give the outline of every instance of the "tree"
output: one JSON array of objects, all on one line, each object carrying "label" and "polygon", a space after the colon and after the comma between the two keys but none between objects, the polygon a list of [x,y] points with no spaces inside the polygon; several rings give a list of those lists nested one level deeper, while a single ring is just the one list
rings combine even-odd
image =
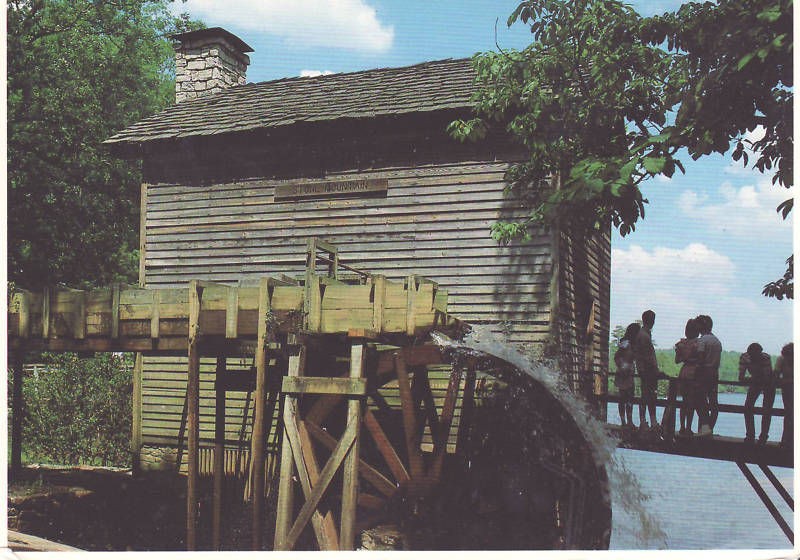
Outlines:
[{"label": "tree", "polygon": [[[490,128],[503,127],[528,150],[528,160],[511,167],[507,176],[511,189],[530,205],[529,218],[519,222],[499,222],[493,225],[492,236],[502,241],[527,234],[529,227],[541,224],[602,230],[615,226],[623,237],[633,231],[646,212],[642,183],[655,175],[672,176],[677,169],[685,171],[678,157],[684,148],[693,159],[714,152],[724,153],[732,148],[733,158],[748,164],[745,134],[761,126],[765,135],[748,146],[757,157],[753,166],[763,172],[774,170],[774,183],[788,188],[792,184],[791,69],[793,42],[791,31],[792,0],[721,0],[717,3],[687,4],[674,13],[646,19],[618,0],[530,0],[520,3],[508,20],[509,26],[519,21],[529,27],[534,41],[524,50],[481,54],[474,60],[477,73],[476,118],[452,122],[450,132],[463,140],[483,137]],[[792,204],[789,200],[778,208],[786,217]]]},{"label": "tree", "polygon": [[198,24],[170,14],[171,0],[11,0],[7,3],[8,113],[8,279],[28,289],[59,282],[75,286],[134,280],[138,255],[137,227],[140,174],[138,164],[112,159],[100,143],[116,131],[166,106],[173,98],[172,50],[167,35]]}]

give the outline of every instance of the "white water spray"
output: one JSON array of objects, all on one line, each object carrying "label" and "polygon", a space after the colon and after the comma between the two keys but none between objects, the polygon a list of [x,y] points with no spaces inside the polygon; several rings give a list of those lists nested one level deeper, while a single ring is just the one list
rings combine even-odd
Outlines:
[{"label": "white water spray", "polygon": [[474,351],[494,356],[511,364],[545,386],[550,392],[570,413],[584,437],[591,445],[595,462],[606,469],[613,503],[620,504],[637,526],[631,527],[617,527],[618,531],[633,534],[635,541],[643,548],[666,548],[666,535],[660,528],[657,518],[648,511],[646,506],[650,498],[642,489],[634,474],[630,471],[622,458],[616,454],[617,440],[610,435],[588,408],[568,387],[562,374],[553,367],[520,352],[514,345],[503,340],[486,325],[471,325],[472,329],[462,341],[455,341],[440,333],[435,332],[431,335],[435,344],[468,353]]}]

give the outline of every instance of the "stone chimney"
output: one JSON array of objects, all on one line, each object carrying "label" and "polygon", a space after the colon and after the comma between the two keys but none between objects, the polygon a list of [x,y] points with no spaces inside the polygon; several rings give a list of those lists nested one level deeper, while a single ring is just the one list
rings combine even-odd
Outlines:
[{"label": "stone chimney", "polygon": [[179,43],[175,46],[176,76],[176,103],[216,93],[233,86],[246,84],[245,74],[250,61],[247,52],[254,52],[252,48],[239,38],[226,30],[216,27],[172,35],[172,38]]}]

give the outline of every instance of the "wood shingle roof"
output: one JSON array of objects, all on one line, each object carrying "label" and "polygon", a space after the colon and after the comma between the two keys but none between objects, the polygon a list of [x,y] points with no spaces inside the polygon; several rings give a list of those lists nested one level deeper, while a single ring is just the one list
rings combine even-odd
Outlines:
[{"label": "wood shingle roof", "polygon": [[233,87],[225,91],[174,105],[123,130],[103,142],[115,148],[154,141],[277,128],[304,122],[330,121],[470,108],[475,76],[470,59],[447,59],[398,68],[387,68],[303,78],[288,78]]}]

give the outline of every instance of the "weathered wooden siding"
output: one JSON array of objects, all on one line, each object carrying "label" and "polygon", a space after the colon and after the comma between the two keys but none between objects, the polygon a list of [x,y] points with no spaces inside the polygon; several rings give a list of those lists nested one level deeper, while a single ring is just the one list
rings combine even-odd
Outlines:
[{"label": "weathered wooden siding", "polygon": [[[610,311],[610,236],[606,233],[585,236],[563,228],[559,238],[559,306],[558,333],[561,369],[570,376],[570,386],[577,392],[587,396],[591,394],[593,374],[606,372],[608,363],[608,346]],[[587,367],[587,356],[591,361],[591,366]],[[593,328],[589,328],[590,320]]]},{"label": "weathered wooden siding", "polygon": [[[461,162],[375,169],[370,171],[326,173],[325,180],[387,178],[388,191],[380,196],[274,202],[273,196],[278,180],[257,179],[196,185],[189,182],[154,183],[147,185],[144,280],[148,286],[179,286],[194,278],[229,283],[253,281],[263,275],[302,275],[304,268],[306,239],[316,236],[338,245],[341,259],[367,271],[398,279],[412,272],[433,279],[449,290],[451,313],[471,323],[491,322],[513,342],[539,345],[549,335],[549,285],[551,273],[550,237],[543,232],[529,242],[500,246],[489,237],[489,226],[500,218],[524,217],[526,211],[504,193],[505,162]],[[142,443],[149,445],[176,445],[180,435],[185,382],[185,360],[146,358],[142,381]],[[212,360],[204,362],[201,384],[201,440],[208,442],[213,435]],[[231,443],[250,436],[241,432],[247,394],[229,393],[227,437]]]}]

